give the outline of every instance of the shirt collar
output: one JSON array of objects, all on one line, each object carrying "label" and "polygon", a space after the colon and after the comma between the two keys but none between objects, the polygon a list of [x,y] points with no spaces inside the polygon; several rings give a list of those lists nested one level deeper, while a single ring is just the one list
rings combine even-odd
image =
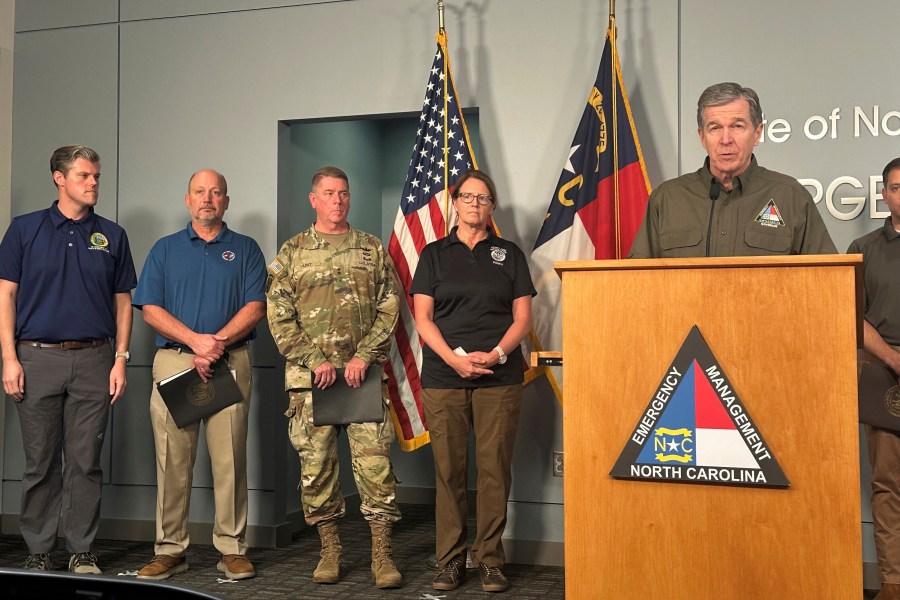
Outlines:
[{"label": "shirt collar", "polygon": [[89,207],[88,214],[83,218],[79,220],[70,219],[61,212],[58,207],[58,200],[55,200],[49,209],[50,220],[54,227],[59,228],[64,224],[69,222],[80,223],[90,228],[93,224],[95,219],[95,215],[93,207]]},{"label": "shirt collar", "polygon": [[[458,226],[454,226],[451,230],[448,235],[442,238],[442,248],[446,248],[457,243],[461,244],[463,243],[459,238],[457,234]],[[488,235],[486,239],[481,241],[479,244],[483,242],[492,241],[496,237],[491,227],[487,227],[487,231]]]},{"label": "shirt collar", "polygon": [[891,217],[889,215],[885,220],[882,230],[885,237],[888,242],[890,242],[900,237],[900,232],[896,231],[892,223]]},{"label": "shirt collar", "polygon": [[[224,221],[220,230],[213,240],[205,243],[229,242],[232,238],[232,232],[228,229],[227,225]],[[192,226],[192,222],[188,221],[186,228],[186,233],[191,240],[201,239]]]},{"label": "shirt collar", "polygon": [[[754,172],[758,168],[758,164],[754,154],[753,154],[748,168],[740,175],[734,177],[732,181],[732,190],[737,189],[744,193],[749,190]],[[709,168],[710,160],[708,155],[699,172],[701,181],[707,189],[711,187],[713,178],[714,178]]]},{"label": "shirt collar", "polygon": [[[351,248],[358,248],[362,246],[360,235],[360,232],[348,224],[349,228],[346,247]],[[324,237],[320,236],[315,227],[315,223],[312,223],[308,231],[308,235],[311,239],[310,245],[306,248],[313,248],[318,247],[325,243]]]}]

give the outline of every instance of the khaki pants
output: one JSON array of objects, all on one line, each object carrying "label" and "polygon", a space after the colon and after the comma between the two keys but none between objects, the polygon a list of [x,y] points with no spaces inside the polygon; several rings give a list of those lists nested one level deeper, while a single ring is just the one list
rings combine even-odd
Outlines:
[{"label": "khaki pants", "polygon": [[506,561],[501,539],[507,519],[507,504],[511,486],[511,464],[522,399],[522,384],[469,389],[423,389],[422,396],[430,435],[436,475],[436,558],[441,569],[457,555],[465,556],[467,545],[468,436],[471,427],[475,435],[475,456],[477,471],[476,532],[471,551],[474,562],[502,568]]},{"label": "khaki pants", "polygon": [[[211,463],[215,509],[213,544],[221,554],[246,554],[245,532],[247,524],[248,502],[246,463],[246,448],[250,394],[251,372],[249,349],[245,346],[229,352],[229,362],[232,370],[236,371],[236,381],[244,399],[203,420]],[[157,466],[156,553],[182,557],[189,545],[188,522],[193,471],[201,423],[192,424],[178,429],[154,384],[151,395],[150,410],[155,442]],[[153,362],[153,377],[154,383],[191,367],[194,355],[174,349],[159,349]]]}]

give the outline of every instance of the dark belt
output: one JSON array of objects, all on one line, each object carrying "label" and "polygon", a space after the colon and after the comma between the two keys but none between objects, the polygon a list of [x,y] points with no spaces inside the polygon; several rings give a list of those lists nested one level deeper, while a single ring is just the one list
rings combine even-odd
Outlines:
[{"label": "dark belt", "polygon": [[17,340],[18,345],[40,348],[53,348],[65,350],[70,350],[96,348],[110,343],[110,339],[98,339],[94,340],[87,340],[65,341],[57,343],[49,343],[27,340]]},{"label": "dark belt", "polygon": [[[183,353],[195,354],[189,346],[183,344],[172,342],[168,342],[161,348],[166,349],[173,349]],[[250,340],[243,340],[225,348],[226,351],[233,351],[248,345]]]}]

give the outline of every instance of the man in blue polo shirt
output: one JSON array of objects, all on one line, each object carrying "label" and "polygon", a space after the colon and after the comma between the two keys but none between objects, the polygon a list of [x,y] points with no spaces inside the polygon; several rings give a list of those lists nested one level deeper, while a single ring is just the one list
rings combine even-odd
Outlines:
[{"label": "man in blue polo shirt", "polygon": [[50,161],[51,174],[58,191],[58,199],[50,208],[14,218],[0,245],[0,343],[4,391],[15,401],[19,417],[25,457],[19,527],[30,552],[25,568],[52,570],[51,553],[55,546],[60,519],[70,555],[69,572],[100,574],[96,557],[90,550],[98,530],[102,484],[100,457],[110,407],[124,392],[132,321],[131,292],[137,281],[126,232],[115,223],[93,213],[99,194],[100,156],[87,146],[66,146],[55,150]]},{"label": "man in blue polo shirt", "polygon": [[156,539],[154,558],[138,572],[138,578],[160,580],[188,569],[185,553],[189,544],[188,519],[193,469],[201,423],[197,422],[180,429],[174,422],[154,383],[184,370],[195,368],[204,380],[211,375],[213,363],[223,357],[233,372],[244,400],[203,419],[212,469],[215,505],[213,543],[222,556],[216,567],[234,580],[255,577],[255,570],[246,556],[248,546],[245,541],[248,503],[246,464],[246,448],[251,369],[248,342],[255,337],[254,327],[265,315],[265,260],[255,240],[231,231],[222,219],[229,205],[226,179],[214,170],[200,170],[191,177],[184,201],[192,217],[185,230],[160,239],[149,252],[134,299],[134,306],[143,310],[144,320],[157,331],[150,409],[156,447],[157,473]]}]

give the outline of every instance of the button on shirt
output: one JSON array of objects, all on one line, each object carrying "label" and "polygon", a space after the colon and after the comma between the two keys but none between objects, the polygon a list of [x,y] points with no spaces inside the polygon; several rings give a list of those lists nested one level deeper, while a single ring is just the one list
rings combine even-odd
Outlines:
[{"label": "button on shirt", "polygon": [[[141,308],[145,305],[160,306],[193,331],[206,334],[215,334],[247,304],[254,301],[265,302],[266,264],[258,244],[250,237],[233,232],[223,223],[221,231],[209,243],[200,238],[189,222],[186,229],[158,240],[151,249],[143,268],[133,301],[134,307]],[[157,333],[156,346],[161,347],[172,341]],[[253,330],[245,339],[252,339],[256,336]],[[229,340],[230,345],[243,340]]]},{"label": "button on shirt", "polygon": [[116,337],[114,294],[128,292],[136,286],[136,276],[127,235],[119,225],[96,214],[91,208],[86,217],[78,221],[70,219],[61,213],[56,200],[50,208],[13,218],[0,246],[0,278],[17,283],[15,338],[53,343],[69,340],[88,340]]}]

